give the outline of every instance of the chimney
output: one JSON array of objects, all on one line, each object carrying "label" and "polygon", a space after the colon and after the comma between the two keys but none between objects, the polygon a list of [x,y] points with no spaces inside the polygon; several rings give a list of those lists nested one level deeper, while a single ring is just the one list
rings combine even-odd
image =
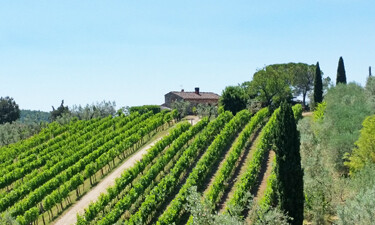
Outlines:
[{"label": "chimney", "polygon": [[184,92],[184,89],[181,89],[181,92]]},{"label": "chimney", "polygon": [[196,87],[195,89],[195,93],[199,95],[200,94],[199,91],[199,87]]}]

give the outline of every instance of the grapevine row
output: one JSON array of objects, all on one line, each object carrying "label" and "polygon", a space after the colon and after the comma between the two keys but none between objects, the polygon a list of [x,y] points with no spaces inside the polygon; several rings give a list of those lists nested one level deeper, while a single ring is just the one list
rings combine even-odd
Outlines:
[{"label": "grapevine row", "polygon": [[276,161],[276,157],[275,157],[272,164],[272,171],[268,178],[267,179],[266,184],[266,188],[263,196],[259,199],[258,204],[260,206],[261,212],[258,213],[258,215],[260,215],[264,212],[265,212],[271,207],[273,202],[274,202],[275,196],[275,190],[276,176],[275,169]]},{"label": "grapevine row", "polygon": [[[267,177],[266,184],[266,188],[264,194],[260,198],[258,201],[257,205],[259,206],[259,210],[257,213],[258,217],[262,218],[264,213],[268,211],[275,203],[277,197],[276,194],[275,190],[276,182],[277,179],[275,170],[276,162],[276,157],[273,158],[272,165],[271,174]],[[292,107],[293,112],[296,123],[302,118],[302,105],[298,104]]]},{"label": "grapevine row", "polygon": [[[167,163],[173,158],[175,154],[179,152],[188,142],[192,138],[205,127],[208,123],[208,119],[205,118],[198,123],[176,139],[173,143],[163,154],[158,156],[154,155],[153,159],[149,158],[146,161],[150,162],[152,161],[156,162],[149,168],[144,170],[143,169],[141,178],[132,184],[132,188],[125,194],[124,198],[120,199],[114,207],[110,211],[118,210],[118,214],[120,215],[127,209],[128,209],[137,197],[138,196],[142,195],[144,189],[148,188],[147,187],[164,168]],[[87,211],[85,214],[85,218],[89,220],[93,219]],[[144,166],[148,165],[143,160]],[[100,207],[95,210],[101,209],[104,207]],[[161,149],[160,148],[159,153]]]},{"label": "grapevine row", "polygon": [[[102,167],[115,157],[141,140],[145,134],[155,129],[164,123],[163,119],[163,115],[162,113],[149,118],[149,119],[135,126],[130,130],[138,130],[138,133],[134,133],[133,135],[129,135],[128,132],[125,132],[113,140],[107,142],[101,147],[81,159],[77,158],[79,161],[66,170],[72,169],[68,172],[65,171],[58,175],[48,182],[37,188],[36,190],[29,194],[29,196],[18,202],[10,209],[11,215],[15,216],[23,214],[28,209],[34,206],[44,198],[48,194],[54,190],[58,190],[62,188],[69,190],[79,187],[73,182],[69,178],[83,170],[88,164],[94,160]],[[64,181],[73,186],[71,187],[65,187]],[[100,156],[109,153],[108,157],[100,158]],[[54,205],[61,202],[54,201]],[[101,158],[101,162],[97,160]]]},{"label": "grapevine row", "polygon": [[[7,169],[12,171],[4,175],[0,180],[0,188],[7,186],[22,177],[25,183],[25,176],[29,173],[43,165],[48,169],[48,165],[53,165],[58,162],[66,155],[70,152],[74,152],[74,147],[83,148],[79,146],[72,146],[72,144],[79,145],[83,145],[91,140],[94,136],[92,131],[98,124],[94,123],[85,128],[73,135],[67,132],[56,138],[52,139],[54,144],[50,146],[44,148],[43,151],[39,151],[37,156],[33,154],[21,160],[16,163],[12,164],[13,169],[7,168]],[[102,125],[97,129],[99,131],[104,130],[111,126],[116,120],[103,119],[103,121],[100,121]],[[130,121],[130,119],[126,118],[126,121]],[[39,171],[43,170],[43,168],[40,168]],[[64,155],[58,154],[63,153]]]},{"label": "grapevine row", "polygon": [[15,158],[16,158],[23,153],[29,149],[42,144],[65,132],[68,128],[68,126],[63,126],[57,123],[58,122],[54,122],[50,124],[49,123],[48,127],[44,128],[39,134],[30,138],[10,145],[6,146],[0,148],[0,163],[1,167],[7,166],[12,164]]},{"label": "grapevine row", "polygon": [[116,180],[115,186],[107,189],[107,193],[100,196],[98,201],[90,204],[86,210],[81,222],[87,223],[91,221],[96,217],[99,212],[105,208],[107,204],[122,192],[124,188],[134,180],[139,173],[143,172],[146,166],[153,161],[156,156],[158,155],[169,145],[183,132],[190,127],[190,123],[184,123],[177,125],[177,127],[171,131],[169,135],[165,137],[148,150],[148,152],[142,159],[142,161],[138,161],[133,167],[123,172],[122,176]]},{"label": "grapevine row", "polygon": [[[193,186],[201,186],[205,180],[207,176],[214,168],[212,167],[220,158],[221,153],[232,143],[236,135],[250,119],[251,116],[248,110],[243,110],[236,114],[236,115],[230,122],[226,124],[224,128],[212,143],[189,175],[186,182],[180,190],[176,197],[171,203],[164,213],[158,218],[157,224],[169,224],[176,223],[179,216],[183,210],[183,206],[186,202],[186,198],[188,193],[189,188]],[[141,220],[142,216],[138,212],[134,217],[129,220],[129,224],[138,224]]]},{"label": "grapevine row", "polygon": [[[166,197],[170,195],[178,186],[177,186],[181,176],[184,173],[195,163],[199,154],[204,151],[204,150],[214,138],[217,133],[223,128],[226,122],[232,118],[232,114],[226,111],[213,121],[209,123],[207,127],[198,135],[187,149],[183,152],[181,156],[167,175],[158,183],[145,198],[145,201],[141,205],[139,210],[136,215],[138,215],[140,211],[146,218],[154,213],[159,205],[166,201]],[[108,215],[104,219],[97,224],[111,224],[114,219],[110,218]],[[144,214],[141,212],[146,212]]]},{"label": "grapevine row", "polygon": [[[114,141],[109,141],[117,135],[121,133],[117,132],[114,132],[109,135],[102,138],[97,139],[92,143],[88,145],[84,148],[80,150],[73,155],[58,163],[52,167],[48,170],[38,174],[37,176],[25,183],[21,185],[14,189],[4,197],[0,201],[0,211],[4,211],[8,206],[12,205],[22,197],[29,193],[30,191],[39,187],[48,180],[53,179],[48,182],[48,186],[56,186],[66,181],[68,177],[72,177],[82,166],[82,164],[84,169],[85,164],[83,160],[91,160],[98,156],[98,153],[107,151],[106,150],[114,144]],[[132,121],[125,126],[120,130],[121,132],[125,131],[130,128],[136,128],[137,123],[149,116],[148,114],[145,114],[140,117]],[[122,135],[128,136],[136,132],[136,129],[131,129]],[[63,174],[57,175],[64,170],[66,171]],[[94,148],[98,148],[97,150],[93,151]],[[76,163],[78,161],[81,163]],[[88,156],[84,156],[88,154]]]},{"label": "grapevine row", "polygon": [[212,184],[209,188],[205,197],[212,203],[215,204],[219,201],[225,190],[226,184],[231,177],[235,168],[239,158],[246,145],[249,141],[250,136],[254,133],[256,129],[264,123],[266,117],[268,116],[269,112],[268,108],[264,108],[253,116],[250,121],[243,130],[240,135],[237,142],[232,147],[226,160],[223,164],[219,171],[218,171]]},{"label": "grapevine row", "polygon": [[279,112],[279,109],[276,109],[269,120],[262,130],[260,136],[260,140],[254,153],[249,163],[245,173],[241,176],[240,180],[235,186],[235,191],[232,197],[229,201],[226,210],[230,210],[233,206],[238,206],[243,208],[245,203],[243,199],[246,193],[253,188],[256,183],[257,178],[261,168],[261,164],[266,154],[271,148],[271,137],[273,128],[275,125],[276,117]]}]

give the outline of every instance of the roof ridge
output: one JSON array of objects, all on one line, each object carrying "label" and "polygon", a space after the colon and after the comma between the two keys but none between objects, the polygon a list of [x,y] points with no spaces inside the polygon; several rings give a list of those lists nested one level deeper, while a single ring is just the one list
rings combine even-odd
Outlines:
[{"label": "roof ridge", "polygon": [[[195,91],[172,91],[170,92],[177,93],[195,93]],[[215,94],[217,93],[211,92],[205,92],[201,91],[198,93],[210,93]]]}]

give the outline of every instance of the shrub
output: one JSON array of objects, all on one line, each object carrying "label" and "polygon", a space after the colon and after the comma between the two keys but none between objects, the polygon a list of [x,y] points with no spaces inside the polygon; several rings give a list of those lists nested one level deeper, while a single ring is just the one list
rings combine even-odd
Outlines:
[{"label": "shrub", "polygon": [[375,144],[374,146],[375,140],[375,115],[366,118],[363,123],[363,127],[361,130],[360,136],[357,142],[355,143],[356,147],[353,151],[352,155],[349,158],[349,162],[346,162],[345,165],[349,166],[350,172],[352,174],[357,171],[361,169],[368,163],[375,163]]}]

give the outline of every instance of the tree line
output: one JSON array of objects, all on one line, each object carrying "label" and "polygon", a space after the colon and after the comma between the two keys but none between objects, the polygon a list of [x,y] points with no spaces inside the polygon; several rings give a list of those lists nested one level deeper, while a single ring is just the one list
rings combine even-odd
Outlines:
[{"label": "tree line", "polygon": [[[269,106],[274,109],[280,106],[281,102],[286,101],[290,103],[296,102],[294,98],[301,96],[302,100],[301,103],[305,110],[314,109],[317,104],[323,101],[323,96],[333,85],[329,76],[323,78],[324,74],[320,67],[319,62],[314,65],[310,65],[303,63],[297,63],[277,64],[269,65],[259,70],[253,75],[253,79],[236,86],[228,86],[223,91],[219,103],[225,110],[229,110],[235,113],[247,108],[253,111],[258,111],[260,108]],[[338,64],[336,84],[342,83],[346,84],[346,74],[343,59],[341,56]],[[307,104],[307,98],[310,98],[310,104]]]}]

